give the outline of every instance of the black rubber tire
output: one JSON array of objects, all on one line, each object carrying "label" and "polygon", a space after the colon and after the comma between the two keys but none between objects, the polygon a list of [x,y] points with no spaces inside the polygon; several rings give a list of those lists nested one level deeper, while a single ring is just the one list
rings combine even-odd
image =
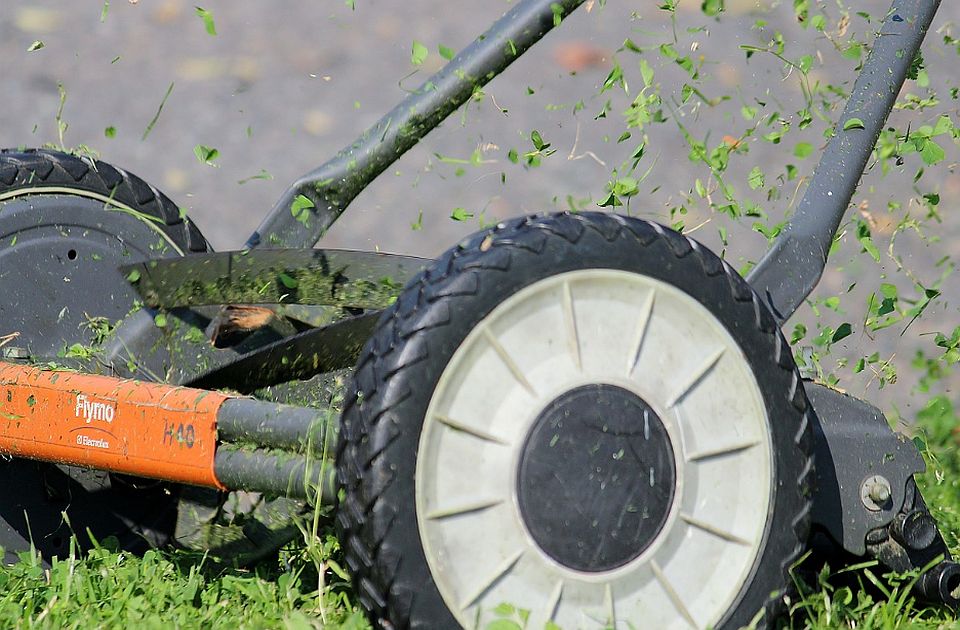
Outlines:
[{"label": "black rubber tire", "polygon": [[747,283],[725,262],[689,238],[650,222],[601,212],[520,218],[476,234],[450,250],[412,281],[383,317],[361,355],[343,411],[337,457],[341,499],[336,520],[356,593],[375,623],[384,628],[446,628],[458,626],[434,584],[420,542],[415,505],[414,473],[423,418],[441,373],[470,330],[507,297],[535,281],[567,271],[601,268],[638,272],[672,284],[698,300],[717,317],[741,347],[760,386],[768,414],[773,448],[772,508],[767,521],[764,543],[749,579],[718,627],[735,628],[747,624],[762,610],[761,626],[780,613],[790,581],[789,568],[803,551],[809,526],[812,474],[808,404],[790,349],[771,314]]},{"label": "black rubber tire", "polygon": [[178,206],[165,195],[137,176],[99,160],[46,149],[0,149],[0,195],[14,191],[28,191],[32,194],[42,194],[46,191],[64,189],[107,197],[158,220],[160,229],[185,252],[204,252],[209,250],[208,243],[193,223],[181,214]]},{"label": "black rubber tire", "polygon": [[[81,543],[85,543],[87,528],[99,539],[115,535],[121,547],[135,551],[166,543],[171,539],[176,521],[178,497],[175,485],[148,482],[145,488],[138,488],[123,478],[99,472],[14,459],[0,465],[0,479],[5,497],[0,516],[0,545],[6,547],[7,560],[15,559],[16,544],[31,538],[33,546],[46,558],[56,555],[64,557],[69,547],[69,534],[74,532]],[[74,196],[113,200],[151,219],[154,228],[161,230],[183,253],[209,251],[209,245],[197,228],[182,215],[174,202],[138,177],[98,160],[45,149],[0,150],[0,199],[27,195]],[[65,509],[71,518],[68,525],[61,516]]]}]

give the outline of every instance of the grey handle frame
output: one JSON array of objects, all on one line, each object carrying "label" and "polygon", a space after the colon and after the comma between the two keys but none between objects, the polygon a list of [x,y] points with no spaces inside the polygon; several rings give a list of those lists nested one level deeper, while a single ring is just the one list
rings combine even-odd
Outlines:
[{"label": "grey handle frame", "polygon": [[[506,13],[483,34],[332,159],[300,178],[288,188],[247,242],[246,247],[293,248],[312,247],[354,199],[381,173],[471,97],[475,91],[494,78],[580,5],[585,0],[523,0]],[[313,207],[293,209],[295,201],[302,196],[309,200]]]},{"label": "grey handle frame", "polygon": [[[785,322],[814,289],[822,276],[831,246],[881,132],[940,4],[940,0],[895,0],[885,18],[867,60],[860,71],[849,99],[796,211],[765,255],[747,277],[748,281],[763,298],[781,323]],[[846,122],[855,118],[862,121],[862,128],[857,124],[845,130]]]},{"label": "grey handle frame", "polygon": [[[475,90],[489,82],[585,1],[581,0],[523,0],[493,24],[488,30],[336,156],[291,184],[249,239],[245,247],[288,248],[313,247],[355,197],[381,173],[472,96]],[[893,0],[834,132],[796,211],[763,258],[747,277],[781,323],[790,317],[820,281],[831,246],[882,129],[939,5],[941,0]],[[844,122],[856,117],[862,121],[863,128],[844,129]],[[311,206],[293,211],[295,201],[303,195]]]}]

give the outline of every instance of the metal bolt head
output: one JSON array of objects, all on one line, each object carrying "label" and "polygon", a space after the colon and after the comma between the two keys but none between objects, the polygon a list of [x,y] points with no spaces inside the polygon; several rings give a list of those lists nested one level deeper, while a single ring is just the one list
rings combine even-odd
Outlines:
[{"label": "metal bolt head", "polygon": [[866,478],[861,485],[860,492],[861,501],[865,508],[871,511],[879,511],[891,508],[892,490],[889,481],[884,477],[880,475],[876,475]]},{"label": "metal bolt head", "polygon": [[885,503],[891,496],[890,487],[882,483],[873,483],[869,490],[869,497],[874,501],[879,504]]}]

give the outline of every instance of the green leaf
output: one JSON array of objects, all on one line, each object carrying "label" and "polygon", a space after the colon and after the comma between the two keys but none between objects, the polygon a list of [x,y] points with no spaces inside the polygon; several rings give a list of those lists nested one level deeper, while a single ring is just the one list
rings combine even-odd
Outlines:
[{"label": "green leaf", "polygon": [[154,318],[155,325],[160,328],[165,328],[168,322],[166,315],[162,312],[158,312]]},{"label": "green leaf", "polygon": [[844,131],[848,130],[857,129],[864,129],[865,127],[863,122],[860,118],[852,117],[845,122],[843,126]]},{"label": "green leaf", "polygon": [[611,191],[615,195],[628,197],[635,196],[639,191],[637,179],[631,177],[624,177],[616,180],[613,185]]},{"label": "green leaf", "polygon": [[955,129],[955,128],[949,116],[945,115],[941,115],[938,119],[931,135],[936,136],[949,133]]},{"label": "green leaf", "polygon": [[540,133],[536,130],[531,130],[531,140],[536,150],[539,151],[550,145],[545,144]]},{"label": "green leaf", "polygon": [[115,138],[116,134],[116,130],[114,126],[109,126],[104,129],[104,134],[106,138]]},{"label": "green leaf", "polygon": [[852,326],[848,323],[844,322],[837,328],[832,337],[832,342],[835,343],[847,337],[852,334]]},{"label": "green leaf", "polygon": [[805,142],[799,142],[795,147],[794,152],[794,156],[803,159],[807,157],[812,154],[813,150],[813,145],[809,143]]},{"label": "green leaf", "polygon": [[33,52],[44,48],[45,46],[44,41],[36,40],[27,48],[27,52]]},{"label": "green leaf", "polygon": [[494,614],[500,617],[507,617],[513,615],[517,609],[514,606],[508,603],[501,603],[494,608]]},{"label": "green leaf", "polygon": [[806,326],[801,323],[797,323],[794,328],[793,332],[792,332],[790,344],[794,345],[800,341],[806,336],[807,330]]},{"label": "green leaf", "polygon": [[930,139],[926,139],[920,152],[923,162],[928,165],[936,164],[945,159],[945,151],[937,143]]},{"label": "green leaf", "polygon": [[617,86],[623,87],[626,93],[627,91],[627,85],[624,79],[622,66],[614,59],[612,68],[605,79],[602,87],[600,91],[602,93],[612,89]]},{"label": "green leaf", "polygon": [[623,44],[623,48],[630,51],[638,54],[642,54],[642,49],[634,42],[630,38],[626,38]]},{"label": "green leaf", "polygon": [[854,41],[849,44],[842,52],[843,57],[853,60],[859,61],[863,52],[863,45],[859,42]]},{"label": "green leaf", "polygon": [[706,198],[707,192],[705,187],[701,180],[697,178],[694,184],[697,195],[701,198]]},{"label": "green leaf", "polygon": [[195,9],[196,15],[200,17],[203,21],[207,34],[213,36],[217,35],[213,16],[211,12],[201,7],[197,6]]},{"label": "green leaf", "polygon": [[639,63],[641,74],[642,79],[645,87],[649,87],[652,83],[654,76],[654,70],[650,65],[645,59],[641,59]]},{"label": "green leaf", "polygon": [[873,242],[871,237],[867,235],[868,236],[861,236],[859,240],[863,248],[874,260],[876,262],[880,262],[880,255],[879,251]]},{"label": "green leaf", "polygon": [[194,152],[198,160],[202,163],[212,166],[216,166],[214,163],[219,156],[219,151],[215,148],[202,145],[195,145]]},{"label": "green leaf", "polygon": [[315,208],[315,204],[307,197],[301,194],[294,199],[291,205],[291,214],[296,220],[306,226],[309,220],[310,214],[309,210]]},{"label": "green leaf", "polygon": [[450,218],[456,221],[465,221],[469,219],[474,217],[474,214],[469,212],[464,208],[459,207],[455,207],[451,213]]},{"label": "green leaf", "polygon": [[613,192],[610,192],[604,199],[597,203],[598,207],[614,207],[621,206],[622,204]]},{"label": "green leaf", "polygon": [[453,58],[456,53],[453,49],[441,44],[438,47],[438,51],[440,55],[443,59],[449,60]]},{"label": "green leaf", "polygon": [[701,9],[704,14],[712,17],[717,15],[724,10],[724,0],[702,0]]},{"label": "green leaf", "polygon": [[289,289],[296,289],[299,284],[297,280],[289,275],[285,273],[279,273],[278,276],[279,279],[284,286]]},{"label": "green leaf", "polygon": [[750,172],[748,178],[748,184],[753,191],[764,186],[765,182],[765,177],[763,171],[759,167],[755,166]]},{"label": "green leaf", "polygon": [[127,281],[131,283],[135,283],[139,281],[141,277],[141,272],[137,269],[133,269],[128,273],[126,277]]},{"label": "green leaf", "polygon": [[890,313],[895,311],[896,307],[895,305],[896,303],[895,299],[891,298],[884,298],[881,303],[877,311],[877,316],[882,316]]},{"label": "green leaf", "polygon": [[888,283],[881,283],[880,288],[881,294],[886,298],[898,298],[898,290],[896,285]]},{"label": "green leaf", "polygon": [[420,66],[426,59],[429,53],[427,47],[415,39],[412,44],[411,55],[411,63],[416,66]]},{"label": "green leaf", "polygon": [[553,26],[555,27],[560,25],[563,18],[564,10],[563,6],[558,3],[551,3],[550,7],[553,14]]}]

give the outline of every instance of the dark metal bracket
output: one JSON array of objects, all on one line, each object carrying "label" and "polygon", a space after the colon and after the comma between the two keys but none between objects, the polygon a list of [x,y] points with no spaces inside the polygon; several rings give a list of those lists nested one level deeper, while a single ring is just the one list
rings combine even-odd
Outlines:
[{"label": "dark metal bracket", "polygon": [[892,431],[881,411],[866,402],[814,383],[806,382],[804,388],[815,412],[815,420],[812,427],[817,481],[812,516],[814,523],[819,524],[847,551],[860,556],[865,555],[867,534],[872,530],[889,524],[904,503],[907,483],[914,474],[925,471],[925,465],[914,444],[901,435]]},{"label": "dark metal bracket", "polygon": [[913,476],[925,470],[925,465],[916,447],[902,435],[894,432],[879,409],[862,401],[823,386],[807,382],[804,389],[814,410],[812,426],[814,459],[817,479],[811,521],[829,535],[834,543],[849,553],[875,558],[889,569],[898,572],[921,571],[913,587],[916,594],[928,601],[953,606],[960,604],[960,565],[954,562],[934,519],[927,509]]}]

